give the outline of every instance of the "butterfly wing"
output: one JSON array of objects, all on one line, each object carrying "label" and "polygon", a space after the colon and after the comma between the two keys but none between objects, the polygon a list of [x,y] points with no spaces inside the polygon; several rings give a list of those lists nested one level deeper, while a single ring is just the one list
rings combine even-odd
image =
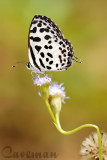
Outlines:
[{"label": "butterfly wing", "polygon": [[29,59],[31,64],[34,71],[41,73],[42,72],[49,71],[65,70],[70,66],[72,65],[73,59],[73,48],[70,42],[66,39],[65,39],[57,25],[49,18],[45,16],[37,15],[35,15],[31,23],[29,31],[28,46]]}]

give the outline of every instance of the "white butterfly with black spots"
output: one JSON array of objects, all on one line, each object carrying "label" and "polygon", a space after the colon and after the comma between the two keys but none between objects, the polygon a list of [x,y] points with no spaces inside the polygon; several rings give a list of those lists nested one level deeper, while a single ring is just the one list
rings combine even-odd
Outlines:
[{"label": "white butterfly with black spots", "polygon": [[60,71],[65,70],[72,65],[74,57],[73,52],[74,52],[73,49],[72,44],[65,38],[64,37],[57,25],[49,18],[45,16],[41,15],[35,15],[31,23],[29,31],[28,44],[28,49],[29,61],[31,61],[27,64],[27,68],[32,70],[33,72],[38,73],[43,73],[47,71]]}]

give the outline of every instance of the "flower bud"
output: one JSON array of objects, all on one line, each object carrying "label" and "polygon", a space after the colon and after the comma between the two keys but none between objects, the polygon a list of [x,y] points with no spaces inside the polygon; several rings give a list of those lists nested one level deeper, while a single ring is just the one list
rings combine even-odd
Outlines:
[{"label": "flower bud", "polygon": [[61,107],[63,102],[64,104],[64,99],[69,97],[66,97],[65,90],[64,92],[65,88],[61,86],[64,84],[62,82],[59,86],[57,83],[58,82],[54,82],[50,84],[49,89],[49,102],[51,106],[51,107],[53,110],[55,114],[61,111]]}]

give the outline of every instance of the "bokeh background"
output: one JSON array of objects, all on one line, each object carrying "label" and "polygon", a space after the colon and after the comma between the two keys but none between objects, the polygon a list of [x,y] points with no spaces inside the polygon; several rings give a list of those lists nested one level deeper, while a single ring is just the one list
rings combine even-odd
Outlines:
[{"label": "bokeh background", "polygon": [[[66,71],[60,72],[53,72],[52,77],[53,81],[63,82],[65,87],[66,93],[70,98],[62,107],[60,118],[62,127],[66,130],[70,130],[78,126],[87,123],[97,124],[103,131],[107,132],[107,1],[105,0],[38,0],[17,0],[19,1],[11,0],[0,0],[0,150],[1,160],[3,160],[1,153],[3,147],[12,145],[13,151],[20,152],[24,151],[39,152],[56,152],[58,155],[57,160],[80,160],[80,155],[79,155],[81,143],[95,129],[87,128],[80,131],[79,132],[69,136],[61,135],[56,129],[47,110],[43,100],[38,96],[36,88],[33,83],[30,71],[23,65],[16,68],[10,67],[20,61],[28,61],[28,32],[31,21],[34,15],[41,14],[50,17],[59,26],[65,37],[71,41],[73,45],[75,54],[79,58],[84,62],[81,64],[74,62],[73,66]],[[13,158],[14,160],[19,158]]]}]

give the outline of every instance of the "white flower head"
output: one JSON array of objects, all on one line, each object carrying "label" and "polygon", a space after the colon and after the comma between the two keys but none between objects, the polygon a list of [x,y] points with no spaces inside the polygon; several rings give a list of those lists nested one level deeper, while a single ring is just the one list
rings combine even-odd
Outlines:
[{"label": "white flower head", "polygon": [[51,76],[48,76],[47,73],[45,77],[40,77],[40,75],[36,75],[36,78],[34,80],[34,84],[38,86],[41,86],[45,84],[50,84],[51,80]]},{"label": "white flower head", "polygon": [[35,80],[33,77],[34,84],[38,86],[39,92],[38,94],[40,94],[38,95],[45,99],[49,97],[49,87],[51,80],[51,76],[45,75],[45,77],[41,77],[40,75],[36,75],[36,76]]},{"label": "white flower head", "polygon": [[[94,133],[91,135],[82,142],[81,150],[80,150],[81,160],[99,160],[99,151],[98,138],[97,133]],[[103,132],[102,134],[101,132],[102,151],[102,160],[107,160],[107,134]]]},{"label": "white flower head", "polygon": [[64,84],[62,82],[59,86],[57,82],[54,82],[50,84],[49,88],[49,92],[50,96],[52,96],[59,95],[61,98],[62,103],[64,103],[64,99],[67,99],[69,97],[66,97],[65,88],[61,86]]}]

